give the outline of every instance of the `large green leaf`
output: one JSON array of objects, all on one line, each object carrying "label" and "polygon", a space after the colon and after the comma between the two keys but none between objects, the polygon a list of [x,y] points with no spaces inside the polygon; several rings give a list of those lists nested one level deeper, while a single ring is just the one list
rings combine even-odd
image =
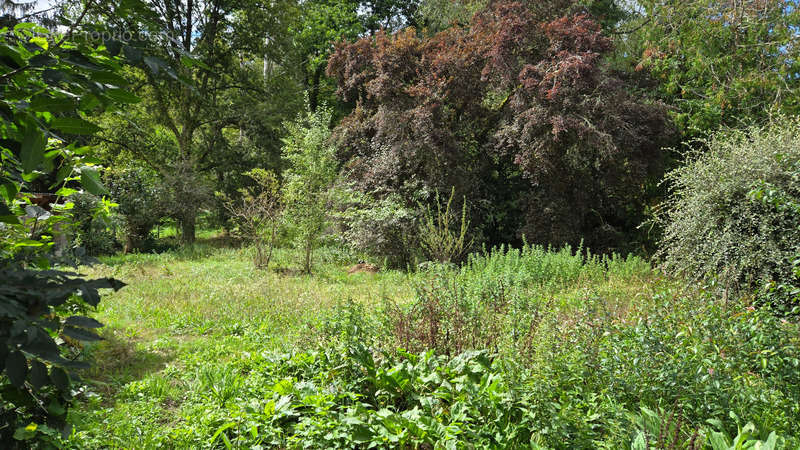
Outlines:
[{"label": "large green leaf", "polygon": [[19,388],[22,387],[27,377],[28,370],[26,357],[19,351],[15,350],[8,354],[5,363],[5,371],[12,385]]},{"label": "large green leaf", "polygon": [[15,199],[17,194],[19,190],[18,186],[14,183],[9,181],[2,184],[0,184],[0,195],[9,203]]},{"label": "large green leaf", "polygon": [[50,383],[46,366],[42,363],[34,360],[35,361],[31,361],[31,368],[29,376],[30,383],[37,389],[39,389],[46,385]]},{"label": "large green leaf", "polygon": [[67,391],[70,386],[69,377],[63,369],[54,366],[51,370],[50,377],[54,384],[59,390],[63,391]]},{"label": "large green leaf", "polygon": [[0,199],[0,222],[5,223],[14,224],[18,224],[19,222],[18,218],[13,214],[3,199]]},{"label": "large green leaf", "polygon": [[101,181],[97,170],[91,167],[85,167],[81,169],[81,185],[92,194],[100,196],[109,194]]},{"label": "large green leaf", "polygon": [[35,111],[50,112],[61,112],[74,110],[76,103],[72,98],[65,97],[59,98],[43,95],[38,95],[32,98],[30,105],[31,109]]},{"label": "large green leaf", "polygon": [[81,327],[86,328],[100,328],[104,326],[101,322],[91,318],[83,316],[72,316],[67,318],[65,322],[66,325]]},{"label": "large green leaf", "polygon": [[85,341],[95,341],[102,340],[103,338],[92,332],[85,329],[69,326],[65,326],[63,330],[63,334],[74,339]]},{"label": "large green leaf", "polygon": [[79,118],[55,118],[51,124],[52,127],[65,133],[79,135],[90,135],[100,131],[100,128],[95,124]]},{"label": "large green leaf", "polygon": [[123,89],[109,89],[105,91],[105,95],[117,102],[122,103],[126,103],[130,104],[133,103],[137,103],[141,101],[141,99],[135,95]]},{"label": "large green leaf", "polygon": [[44,158],[44,154],[46,143],[46,139],[42,131],[35,127],[29,127],[22,143],[20,155],[24,173],[31,173],[41,164]]},{"label": "large green leaf", "polygon": [[93,80],[104,84],[108,84],[116,86],[121,87],[127,86],[129,84],[127,80],[121,76],[113,72],[107,71],[97,71],[90,73],[89,77]]}]

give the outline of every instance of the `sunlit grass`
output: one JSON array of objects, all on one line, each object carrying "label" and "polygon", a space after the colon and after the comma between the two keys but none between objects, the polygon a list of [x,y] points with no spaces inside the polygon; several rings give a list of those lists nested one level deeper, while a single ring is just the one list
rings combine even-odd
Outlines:
[{"label": "sunlit grass", "polygon": [[[320,343],[320,328],[335,306],[349,300],[365,305],[368,312],[381,307],[387,299],[399,304],[411,302],[424,274],[395,271],[348,275],[346,270],[356,261],[354,257],[334,248],[317,251],[313,275],[300,274],[300,257],[291,249],[277,249],[269,270],[255,270],[249,249],[227,247],[219,237],[210,233],[195,246],[160,254],[130,254],[102,258],[101,264],[81,269],[89,276],[113,276],[128,284],[122,291],[106,294],[94,316],[107,325],[103,330],[105,341],[85,348],[95,367],[82,375],[90,387],[69,415],[76,431],[70,442],[77,448],[148,448],[169,442],[172,447],[210,446],[212,434],[237,407],[228,404],[259,403],[259,392],[271,388],[260,367],[275,354],[300,352]],[[653,288],[653,275],[648,265],[635,261],[624,264],[620,260],[613,271],[575,269],[581,257],[562,254],[551,257],[560,264],[549,270],[564,271],[569,283],[533,283],[524,290],[528,296],[540,298],[568,314],[571,307],[599,298],[622,316],[638,298],[648,298]]]}]

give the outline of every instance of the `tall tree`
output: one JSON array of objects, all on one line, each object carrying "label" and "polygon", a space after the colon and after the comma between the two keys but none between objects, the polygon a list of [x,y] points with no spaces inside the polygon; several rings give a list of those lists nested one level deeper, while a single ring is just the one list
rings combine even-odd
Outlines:
[{"label": "tall tree", "polygon": [[336,42],[343,40],[354,40],[365,35],[372,35],[381,30],[394,31],[406,26],[415,24],[418,0],[310,0],[302,2],[298,10],[297,19],[290,32],[294,37],[294,54],[292,58],[303,87],[308,92],[310,109],[314,112],[320,103],[336,104],[335,84],[324,75],[327,62]]},{"label": "tall tree", "polygon": [[420,193],[456,189],[456,198],[466,195],[475,206],[473,224],[491,234],[503,229],[507,235],[489,237],[491,243],[509,239],[508,231],[538,243],[578,242],[583,236],[593,247],[608,249],[620,244],[638,224],[644,201],[643,183],[659,174],[662,145],[670,134],[663,108],[631,94],[633,86],[610,69],[603,58],[612,50],[612,43],[580,4],[556,5],[530,7],[520,3],[498,3],[476,15],[468,27],[454,26],[429,38],[420,38],[412,28],[392,35],[385,33],[339,46],[329,61],[328,72],[338,80],[339,92],[343,99],[358,102],[355,111],[341,123],[335,134],[350,175],[361,189],[384,195],[397,192],[412,204]]},{"label": "tall tree", "polygon": [[[151,142],[154,130],[166,130],[171,138],[165,145],[150,145],[134,149],[132,142],[108,138],[110,143],[131,149],[132,153],[158,170],[171,187],[175,200],[173,215],[180,221],[183,241],[193,243],[199,208],[210,189],[209,180],[221,178],[218,163],[226,156],[231,136],[227,129],[241,130],[252,111],[244,106],[253,104],[252,98],[268,97],[270,88],[266,71],[262,71],[259,63],[275,57],[276,47],[287,44],[285,40],[269,38],[285,33],[292,2],[231,1],[227,0],[190,1],[151,0],[140,16],[149,20],[116,21],[116,9],[125,6],[108,4],[103,15],[120,30],[140,37],[139,46],[150,53],[145,57],[134,48],[130,51],[148,70],[131,72],[139,80],[145,103],[144,114],[150,127],[142,127],[139,121],[128,120],[130,131],[143,133],[138,139]],[[254,18],[260,19],[251,27],[242,26]]]},{"label": "tall tree", "polygon": [[636,57],[636,70],[648,71],[659,81],[658,92],[662,99],[675,107],[674,117],[679,127],[689,136],[695,136],[722,126],[738,126],[744,123],[764,120],[772,111],[796,115],[800,110],[800,8],[796,0],[644,0],[638,2],[629,22],[619,31],[627,31],[621,50]]}]

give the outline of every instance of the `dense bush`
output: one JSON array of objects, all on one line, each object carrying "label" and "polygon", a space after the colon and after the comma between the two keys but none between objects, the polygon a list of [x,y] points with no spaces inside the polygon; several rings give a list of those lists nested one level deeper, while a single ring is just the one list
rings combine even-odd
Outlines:
[{"label": "dense bush", "polygon": [[112,199],[119,205],[115,212],[121,217],[121,226],[125,240],[124,251],[127,252],[147,249],[152,243],[151,231],[160,221],[164,217],[169,215],[170,205],[174,205],[177,200],[169,197],[163,186],[153,172],[140,168],[132,168],[112,171],[107,177],[107,183]]},{"label": "dense bush", "polygon": [[800,183],[797,176],[797,165],[800,160],[800,122],[796,119],[780,119],[765,127],[752,127],[742,131],[719,132],[703,142],[708,149],[704,153],[692,154],[686,165],[670,173],[668,179],[673,185],[673,193],[661,218],[665,226],[662,254],[667,272],[695,279],[715,280],[721,290],[734,294],[774,282],[786,285],[798,285],[793,263],[800,252],[800,212],[784,204],[798,203],[800,196]]},{"label": "dense bush", "polygon": [[420,213],[417,209],[406,207],[398,195],[391,195],[376,201],[371,196],[355,191],[347,204],[347,208],[338,215],[345,244],[357,252],[383,260],[385,267],[405,269],[413,265],[419,255],[419,243],[417,232]]},{"label": "dense bush", "polygon": [[[54,270],[50,257],[54,238],[68,219],[34,204],[42,186],[56,190],[53,197],[62,198],[74,193],[77,185],[97,196],[105,193],[94,162],[87,155],[84,139],[75,139],[75,135],[91,136],[98,127],[86,120],[132,97],[118,86],[125,83],[115,74],[119,67],[119,58],[104,46],[90,42],[75,31],[78,24],[64,19],[64,30],[56,34],[33,23],[21,23],[12,14],[0,17],[0,71],[3,75],[0,84],[0,215],[0,441],[4,448],[54,448],[54,443],[66,429],[65,418],[74,389],[68,371],[87,365],[79,358],[79,342],[100,339],[92,330],[103,324],[83,315],[100,302],[99,290],[105,288],[119,289],[123,284],[112,279],[85,280],[77,274]],[[65,213],[68,205],[50,206],[53,212]]]},{"label": "dense bush", "polygon": [[95,256],[114,253],[119,248],[118,243],[111,227],[110,219],[105,210],[102,200],[93,194],[84,192],[71,195],[68,200],[74,205],[68,212],[71,219],[71,225],[72,245],[83,249],[88,256]]}]

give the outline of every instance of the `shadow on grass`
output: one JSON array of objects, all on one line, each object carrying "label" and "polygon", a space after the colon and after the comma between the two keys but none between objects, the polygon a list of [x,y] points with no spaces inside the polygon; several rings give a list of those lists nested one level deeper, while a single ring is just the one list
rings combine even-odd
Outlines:
[{"label": "shadow on grass", "polygon": [[101,394],[106,402],[111,401],[115,393],[123,386],[128,383],[145,378],[149,374],[157,372],[165,368],[167,364],[175,359],[177,353],[175,349],[156,350],[147,350],[138,345],[144,339],[133,337],[127,337],[120,330],[106,329],[101,334],[104,339],[89,349],[91,367],[78,373],[85,381],[94,386],[95,391]]}]

